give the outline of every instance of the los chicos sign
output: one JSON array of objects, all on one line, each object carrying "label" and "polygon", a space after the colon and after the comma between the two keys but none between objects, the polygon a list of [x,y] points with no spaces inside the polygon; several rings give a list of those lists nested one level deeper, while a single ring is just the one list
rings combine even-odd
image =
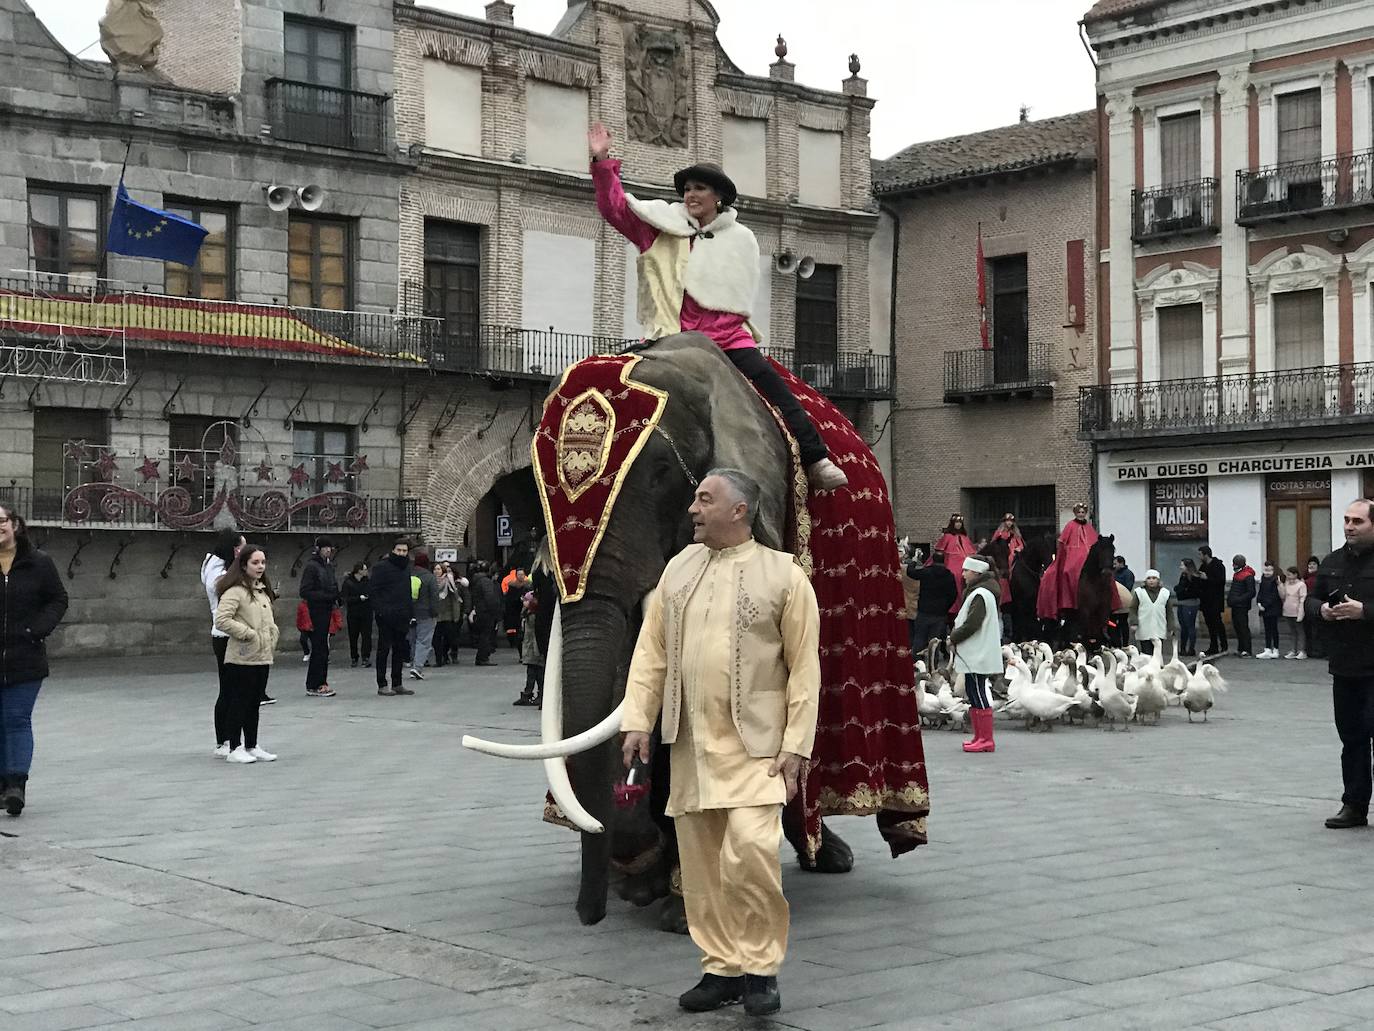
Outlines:
[{"label": "los chicos sign", "polygon": [[1150,484],[1150,528],[1152,540],[1205,540],[1208,535],[1208,485],[1205,479],[1158,480]]},{"label": "los chicos sign", "polygon": [[1118,482],[1261,474],[1327,473],[1336,470],[1361,470],[1374,469],[1374,450],[1334,450],[1320,453],[1298,454],[1241,455],[1161,461],[1109,462],[1108,467],[1113,479]]}]

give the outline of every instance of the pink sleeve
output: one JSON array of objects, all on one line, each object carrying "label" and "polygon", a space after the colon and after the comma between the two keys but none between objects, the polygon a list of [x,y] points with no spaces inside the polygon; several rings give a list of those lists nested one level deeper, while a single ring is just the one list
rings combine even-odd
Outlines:
[{"label": "pink sleeve", "polygon": [[659,232],[641,221],[629,208],[619,176],[621,162],[615,158],[592,162],[591,169],[598,209],[607,222],[642,252],[647,251],[657,238]]}]

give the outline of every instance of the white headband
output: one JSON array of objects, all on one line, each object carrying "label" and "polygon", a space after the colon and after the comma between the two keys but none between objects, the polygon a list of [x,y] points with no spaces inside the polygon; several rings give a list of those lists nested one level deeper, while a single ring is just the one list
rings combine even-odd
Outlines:
[{"label": "white headband", "polygon": [[1154,578],[1159,579],[1160,575],[1158,571],[1154,569],[1148,569],[1145,574],[1145,579]]},{"label": "white headband", "polygon": [[969,556],[964,559],[962,568],[966,571],[985,572],[989,571],[990,567],[989,563],[981,559],[974,556]]}]

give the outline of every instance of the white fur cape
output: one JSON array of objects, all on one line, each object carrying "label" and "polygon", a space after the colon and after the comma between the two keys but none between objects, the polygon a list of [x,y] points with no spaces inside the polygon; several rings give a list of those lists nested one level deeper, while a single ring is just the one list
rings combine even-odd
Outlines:
[{"label": "white fur cape", "polygon": [[659,200],[642,201],[627,193],[626,200],[633,213],[651,227],[672,236],[687,238],[697,236],[688,259],[683,285],[687,293],[704,308],[747,316],[752,315],[760,277],[760,252],[754,233],[738,222],[735,208],[725,208],[703,229],[682,203]]}]

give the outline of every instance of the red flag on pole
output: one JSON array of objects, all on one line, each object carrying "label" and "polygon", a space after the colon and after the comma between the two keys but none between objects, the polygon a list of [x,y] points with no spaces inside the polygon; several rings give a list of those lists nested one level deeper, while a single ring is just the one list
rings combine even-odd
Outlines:
[{"label": "red flag on pole", "polygon": [[981,345],[983,350],[990,350],[990,344],[986,302],[986,273],[980,221],[978,228],[976,255],[977,287],[977,298],[979,309]]}]

